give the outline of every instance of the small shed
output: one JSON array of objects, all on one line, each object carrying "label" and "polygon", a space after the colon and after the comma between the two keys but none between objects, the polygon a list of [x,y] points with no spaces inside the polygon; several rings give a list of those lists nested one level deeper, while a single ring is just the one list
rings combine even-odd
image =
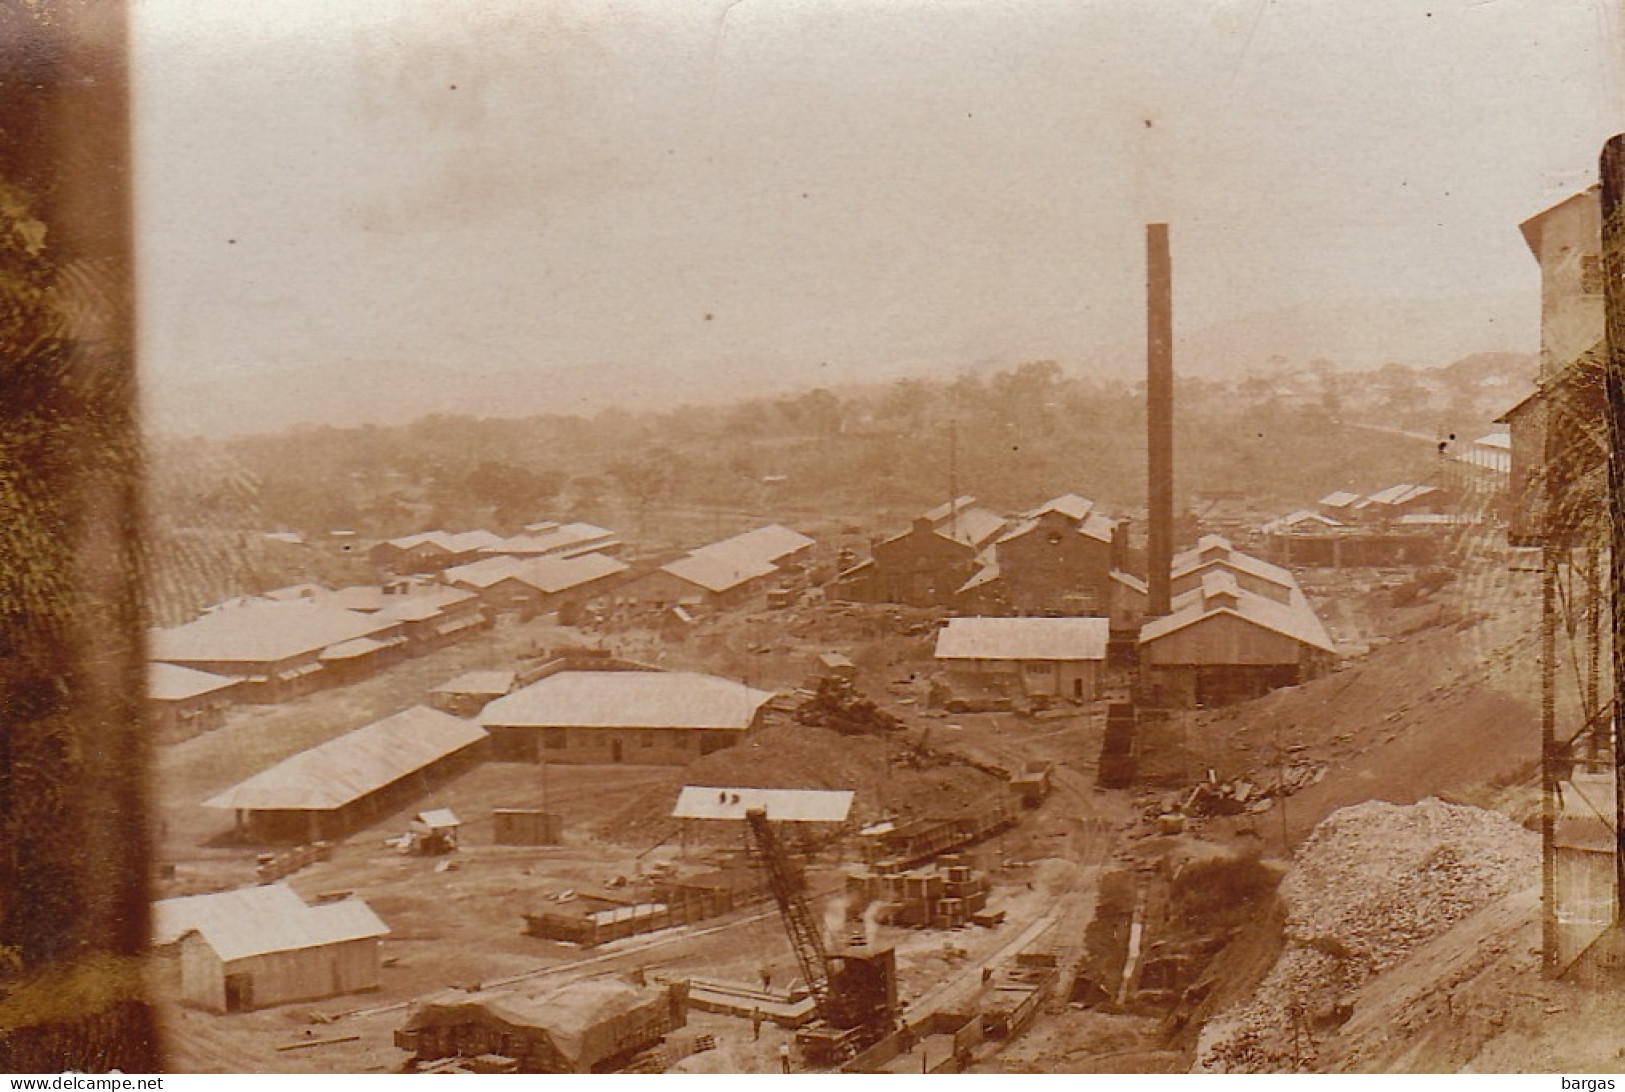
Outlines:
[{"label": "small shed", "polygon": [[159,990],[184,1002],[216,1012],[239,1012],[299,1001],[309,1001],[378,988],[380,971],[379,942],[390,930],[361,899],[348,898],[309,906],[286,884],[274,884],[165,900],[154,903],[152,939],[157,959]]}]

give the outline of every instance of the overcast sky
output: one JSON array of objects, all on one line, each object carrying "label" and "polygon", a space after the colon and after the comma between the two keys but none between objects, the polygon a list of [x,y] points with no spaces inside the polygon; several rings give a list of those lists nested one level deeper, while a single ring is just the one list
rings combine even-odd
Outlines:
[{"label": "overcast sky", "polygon": [[1179,330],[1269,324],[1268,315],[1358,301],[1438,302],[1435,330],[1400,322],[1364,333],[1387,358],[1536,345],[1536,273],[1515,224],[1593,179],[1600,142],[1625,126],[1621,0],[602,0],[352,0],[135,0],[138,184],[144,364],[152,398],[213,377],[392,362],[463,385],[522,369],[607,369],[617,377],[726,376],[860,377],[904,365],[945,367],[1051,357],[1075,367],[1098,348],[1143,340],[1143,223],[1172,223]]}]

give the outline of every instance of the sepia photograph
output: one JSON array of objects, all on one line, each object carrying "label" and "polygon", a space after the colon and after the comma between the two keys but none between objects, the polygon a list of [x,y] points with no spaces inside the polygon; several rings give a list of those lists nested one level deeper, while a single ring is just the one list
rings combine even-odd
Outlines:
[{"label": "sepia photograph", "polygon": [[893,1075],[1546,1074],[1594,1092],[1625,1066],[1625,565],[1625,0],[0,0],[0,1073],[142,1076],[36,1088],[158,1090],[171,1075]]}]

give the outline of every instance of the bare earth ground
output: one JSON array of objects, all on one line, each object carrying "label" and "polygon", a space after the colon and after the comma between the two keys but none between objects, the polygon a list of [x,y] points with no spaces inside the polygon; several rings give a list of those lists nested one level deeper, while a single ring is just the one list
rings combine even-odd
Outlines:
[{"label": "bare earth ground", "polygon": [[[1452,586],[1400,607],[1391,598],[1404,573],[1305,574],[1338,642],[1364,655],[1333,675],[1230,710],[1179,717],[1147,736],[1149,787],[1133,794],[1103,792],[1092,785],[1102,723],[1097,708],[1041,720],[994,714],[945,715],[923,709],[930,639],[888,636],[856,611],[765,612],[710,621],[676,644],[631,625],[578,635],[538,623],[510,626],[359,684],[279,708],[237,709],[225,729],[158,749],[161,860],[178,865],[167,895],[252,881],[253,850],[207,846],[230,822],[198,802],[287,754],[419,701],[428,688],[468,668],[509,665],[516,654],[568,639],[602,640],[625,655],[781,687],[799,684],[817,651],[845,651],[860,663],[862,687],[906,721],[890,742],[779,726],[756,747],[720,753],[687,770],[653,767],[552,768],[544,802],[566,818],[566,845],[542,850],[489,846],[490,809],[544,803],[539,769],[488,763],[340,845],[332,858],[290,878],[301,894],[354,889],[392,926],[380,992],[227,1017],[166,1006],[172,1056],[179,1071],[355,1072],[396,1068],[404,1058],[389,1040],[411,999],[444,987],[551,974],[646,973],[753,979],[764,961],[788,976],[794,963],[771,905],[586,952],[522,935],[520,914],[535,901],[567,887],[607,885],[658,860],[698,871],[731,839],[696,839],[686,851],[665,811],[682,782],[853,787],[861,816],[972,799],[984,774],[942,760],[949,751],[1008,768],[1034,757],[1057,762],[1057,790],[1042,808],[974,854],[996,883],[991,905],[1010,912],[1003,927],[939,933],[885,929],[880,942],[898,944],[903,993],[916,1013],[974,997],[983,965],[1036,946],[1075,958],[1095,910],[1097,882],[1107,868],[1152,877],[1181,842],[1282,858],[1336,810],[1374,798],[1407,805],[1431,796],[1529,819],[1538,740],[1532,580],[1486,552]],[[1348,1019],[1303,1037],[1303,1066],[1320,1070],[1614,1071],[1621,1067],[1617,1033],[1625,1002],[1539,977],[1537,899],[1525,883],[1424,941],[1350,991]],[[977,1066],[987,1072],[1173,1072],[1195,1062],[1194,1028],[1176,1032],[1165,1008],[1083,1009],[1059,1001],[1021,1038]],[[1324,768],[1321,779],[1266,813],[1195,821],[1180,839],[1153,838],[1148,821],[1204,774],[1261,779],[1288,762]],[[1212,963],[1221,980],[1198,1019],[1242,1005],[1281,951],[1280,925],[1263,911]],[[719,1048],[680,1063],[693,1072],[776,1072],[780,1030],[752,1042],[748,1022],[696,1014],[690,1029],[715,1033]],[[420,806],[451,806],[469,825],[453,870],[384,846]],[[844,862],[834,854],[812,870],[814,890],[834,889]],[[345,1042],[278,1050],[328,1038]]]}]

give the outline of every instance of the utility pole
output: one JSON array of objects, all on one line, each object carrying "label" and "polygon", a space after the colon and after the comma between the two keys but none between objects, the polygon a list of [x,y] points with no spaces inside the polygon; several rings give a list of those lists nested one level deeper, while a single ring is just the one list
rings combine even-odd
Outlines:
[{"label": "utility pole", "polygon": [[1600,158],[1602,233],[1601,260],[1604,276],[1606,350],[1605,382],[1609,440],[1608,461],[1610,544],[1609,600],[1617,606],[1612,612],[1612,659],[1615,700],[1613,718],[1616,810],[1615,814],[1615,925],[1625,922],[1625,822],[1625,703],[1619,699],[1625,692],[1625,611],[1617,607],[1625,590],[1625,135],[1615,135],[1606,142]]},{"label": "utility pole", "polygon": [[[1555,879],[1556,775],[1556,729],[1555,690],[1557,671],[1557,577],[1561,551],[1557,543],[1563,531],[1553,513],[1551,489],[1549,484],[1542,539],[1540,652],[1541,797],[1542,967],[1545,974],[1555,976],[1559,969]],[[1549,483],[1554,455],[1552,405],[1546,407],[1546,470]]]}]

